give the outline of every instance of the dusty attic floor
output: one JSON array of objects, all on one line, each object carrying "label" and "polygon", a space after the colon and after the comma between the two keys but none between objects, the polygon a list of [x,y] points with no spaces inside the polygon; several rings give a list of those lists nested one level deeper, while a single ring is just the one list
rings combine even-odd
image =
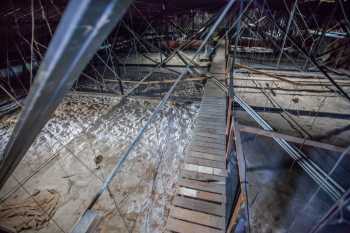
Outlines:
[{"label": "dusty attic floor", "polygon": [[[300,137],[306,137],[319,141],[345,147],[350,144],[350,103],[331,88],[329,83],[318,73],[312,73],[304,77],[300,77],[296,74],[290,71],[266,71],[271,73],[278,74],[287,79],[301,83],[303,85],[294,85],[283,82],[279,82],[272,78],[265,75],[257,74],[238,73],[236,83],[240,87],[236,89],[236,93],[251,106],[256,106],[263,110],[258,112],[276,131]],[[245,112],[239,110],[239,119],[242,124],[253,125],[257,125],[253,119]],[[344,78],[337,77],[337,82],[342,84],[345,91],[350,92],[350,82]],[[274,109],[282,108],[286,112],[272,112],[273,107]]]},{"label": "dusty attic floor", "polygon": [[[107,175],[157,104],[156,102],[129,99],[124,104],[119,102],[119,97],[95,97],[71,96],[65,98],[53,117],[39,136],[0,193],[1,204],[0,209],[10,204],[17,204],[26,199],[32,202],[36,200],[28,197],[35,193],[55,190],[58,194],[57,208],[53,209],[53,217],[51,221],[22,232],[69,232],[94,195],[100,187],[103,179]],[[183,158],[183,152],[190,139],[191,132],[195,116],[199,107],[198,103],[188,105],[169,105],[146,132],[142,140],[126,162],[122,170],[116,177],[110,187],[111,196],[106,192],[94,207],[104,217],[101,226],[100,232],[162,232],[174,190],[176,177]],[[1,154],[16,120],[17,114],[3,118],[0,123]]]},{"label": "dusty attic floor", "polygon": [[[318,185],[290,157],[279,145],[270,138],[242,132],[242,145],[246,159],[251,232],[258,233],[284,233],[291,232],[308,233],[330,207],[333,203],[332,199],[322,190],[318,191],[317,195],[313,196],[318,189]],[[315,140],[344,147],[348,146],[350,142],[350,104],[346,99],[331,91],[325,86],[319,86],[320,82],[327,83],[321,78],[316,78],[314,73],[306,77],[299,77],[291,72],[279,72],[292,80],[309,84],[296,86],[277,81],[265,75],[251,75],[244,73],[237,74],[236,84],[242,86],[236,89],[236,93],[251,106],[256,106],[263,110],[259,113],[276,131],[300,137],[309,137]],[[340,153],[295,144],[296,148],[301,148],[308,157],[325,171],[329,172],[339,158]],[[350,172],[349,168],[350,160],[348,156],[342,161],[342,165],[337,167],[331,177],[347,190],[350,184],[349,178]],[[256,122],[244,111],[238,111],[238,119],[240,123],[260,128]],[[286,109],[293,110],[294,114],[270,112],[270,109],[280,106]],[[338,78],[337,82],[343,82],[345,90],[349,91],[349,81]]]}]

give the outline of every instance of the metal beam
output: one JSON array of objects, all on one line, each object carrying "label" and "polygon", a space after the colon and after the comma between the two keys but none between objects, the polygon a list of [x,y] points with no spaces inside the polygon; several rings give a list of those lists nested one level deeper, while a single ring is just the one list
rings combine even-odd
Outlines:
[{"label": "metal beam", "polygon": [[287,36],[289,32],[292,21],[294,17],[295,10],[297,6],[298,1],[296,0],[294,1],[296,2],[294,2],[292,10],[291,10],[289,18],[287,27],[285,35],[283,39],[283,40],[280,52],[277,63],[277,67],[278,69],[280,65],[280,61],[282,57],[283,53],[283,52],[287,38]]},{"label": "metal beam", "polygon": [[320,148],[331,151],[339,152],[343,152],[346,148],[333,145],[303,138],[296,137],[294,136],[276,132],[274,131],[270,131],[257,128],[244,125],[240,125],[239,127],[240,131],[244,132],[272,138],[280,138],[293,143],[315,147]]},{"label": "metal beam", "polygon": [[106,38],[126,11],[132,0],[71,0],[68,5],[56,31],[38,71],[33,85],[27,98],[24,108],[7,145],[0,167],[0,188],[3,186],[31,145],[59,104],[67,92],[98,49],[100,45]]}]

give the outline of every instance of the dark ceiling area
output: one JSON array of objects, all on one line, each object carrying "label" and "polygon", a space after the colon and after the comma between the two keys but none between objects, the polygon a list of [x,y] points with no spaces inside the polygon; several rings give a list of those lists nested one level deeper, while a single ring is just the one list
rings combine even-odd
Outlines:
[{"label": "dark ceiling area", "polygon": [[[0,42],[2,45],[0,48],[0,56],[3,58],[0,62],[0,67],[4,68],[10,65],[17,65],[30,58],[30,48],[32,43],[31,39],[33,33],[35,41],[34,45],[37,51],[43,53],[48,45],[52,35],[56,28],[67,3],[65,0],[35,0],[31,1],[11,0],[4,0],[0,6]],[[146,24],[144,19],[140,17],[139,12],[154,25],[161,25],[166,23],[166,18],[171,17],[178,17],[189,12],[202,9],[208,12],[217,12],[227,2],[223,0],[203,0],[199,1],[171,0],[158,1],[154,0],[150,1],[136,1],[125,17],[124,20],[130,23],[131,27],[137,32],[142,30]],[[336,17],[342,18],[341,10],[334,1],[299,1],[299,7],[302,13],[306,16],[311,16],[308,21],[310,29],[317,25],[313,21],[315,20],[321,25],[326,24],[328,18],[323,16],[331,10]],[[269,10],[275,14],[286,15],[293,4],[292,0],[281,1],[271,0],[258,0],[253,3],[251,7],[263,9],[261,4],[265,3],[269,5]],[[350,12],[350,5],[348,1],[344,6],[346,12]],[[129,34],[122,29],[121,34]]]}]

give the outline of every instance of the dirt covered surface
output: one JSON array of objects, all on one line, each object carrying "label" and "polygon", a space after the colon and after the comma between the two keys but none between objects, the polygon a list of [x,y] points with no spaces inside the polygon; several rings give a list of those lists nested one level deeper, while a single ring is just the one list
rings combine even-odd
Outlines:
[{"label": "dirt covered surface", "polygon": [[[0,193],[0,210],[10,204],[22,203],[32,201],[31,205],[39,205],[36,193],[50,190],[59,196],[54,212],[47,213],[41,208],[44,212],[40,219],[46,220],[45,214],[51,215],[48,221],[42,221],[42,226],[23,228],[20,232],[69,232],[96,193],[100,189],[102,182],[112,169],[157,105],[158,101],[153,101],[129,99],[122,103],[118,97],[95,95],[90,96],[72,95],[66,97],[44,129],[38,137]],[[157,117],[146,131],[140,142],[135,148],[110,186],[110,193],[104,193],[93,208],[102,216],[99,232],[163,232],[171,201],[175,191],[175,183],[183,158],[184,151],[190,140],[194,120],[200,104],[177,104],[169,103]],[[2,153],[19,114],[12,114],[2,118],[0,124],[0,149]]]}]

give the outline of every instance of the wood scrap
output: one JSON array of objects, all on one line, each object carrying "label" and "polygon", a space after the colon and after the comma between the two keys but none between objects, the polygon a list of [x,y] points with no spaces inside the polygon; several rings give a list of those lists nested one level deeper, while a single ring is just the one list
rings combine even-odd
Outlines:
[{"label": "wood scrap", "polygon": [[39,230],[47,226],[49,222],[52,218],[56,212],[60,198],[60,194],[55,190],[44,190],[42,191],[38,191],[33,194],[27,198],[23,200],[19,200],[16,198],[11,199],[5,203],[0,206],[0,224],[3,228],[8,229],[14,232],[19,232],[30,229],[35,230]]}]

